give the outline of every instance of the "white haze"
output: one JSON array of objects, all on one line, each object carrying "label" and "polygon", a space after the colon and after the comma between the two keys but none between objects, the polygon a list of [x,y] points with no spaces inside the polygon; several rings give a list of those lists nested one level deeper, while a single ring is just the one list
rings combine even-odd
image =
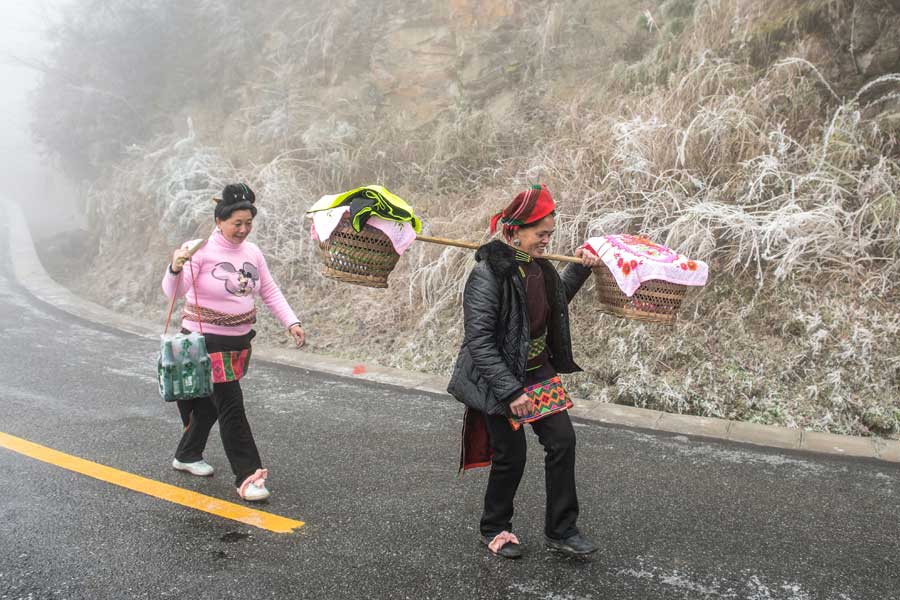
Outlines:
[{"label": "white haze", "polygon": [[49,47],[44,33],[57,17],[59,6],[65,3],[59,0],[44,0],[37,2],[14,0],[0,0],[0,98],[0,189],[4,198],[15,201],[25,208],[28,218],[38,235],[53,233],[61,230],[80,227],[82,222],[75,210],[72,200],[75,185],[64,180],[43,158],[31,138],[30,127],[29,96],[40,80],[41,72],[30,65],[40,62]]}]

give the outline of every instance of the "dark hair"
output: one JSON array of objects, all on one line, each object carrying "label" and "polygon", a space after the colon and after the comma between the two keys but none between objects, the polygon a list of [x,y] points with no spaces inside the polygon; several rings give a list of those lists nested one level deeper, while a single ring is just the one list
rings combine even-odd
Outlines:
[{"label": "dark hair", "polygon": [[226,185],[222,192],[222,198],[217,202],[214,213],[216,219],[223,220],[227,220],[235,210],[249,210],[254,218],[257,213],[257,209],[254,205],[255,201],[255,194],[246,184],[240,183]]},{"label": "dark hair", "polygon": [[508,240],[512,239],[513,235],[517,230],[521,230],[530,228],[534,227],[543,220],[543,218],[556,216],[556,211],[554,210],[549,213],[540,219],[536,221],[529,223],[524,224],[513,227],[503,226],[503,233],[504,237]]}]

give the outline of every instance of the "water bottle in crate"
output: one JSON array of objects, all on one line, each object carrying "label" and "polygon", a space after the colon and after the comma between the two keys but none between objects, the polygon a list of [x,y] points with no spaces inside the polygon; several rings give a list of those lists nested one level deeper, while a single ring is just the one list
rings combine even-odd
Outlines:
[{"label": "water bottle in crate", "polygon": [[160,353],[158,359],[158,375],[160,396],[166,401],[184,400],[208,396],[212,393],[212,373],[210,360],[203,336],[195,332],[188,334],[162,335]]}]

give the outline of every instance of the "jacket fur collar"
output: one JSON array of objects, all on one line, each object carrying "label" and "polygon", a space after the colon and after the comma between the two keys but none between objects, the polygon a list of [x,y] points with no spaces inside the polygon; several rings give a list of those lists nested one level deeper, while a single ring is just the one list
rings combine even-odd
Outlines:
[{"label": "jacket fur collar", "polygon": [[499,240],[494,240],[480,247],[476,253],[475,258],[478,262],[485,262],[499,279],[505,278],[518,269],[518,263],[515,257],[515,250],[507,244]]}]

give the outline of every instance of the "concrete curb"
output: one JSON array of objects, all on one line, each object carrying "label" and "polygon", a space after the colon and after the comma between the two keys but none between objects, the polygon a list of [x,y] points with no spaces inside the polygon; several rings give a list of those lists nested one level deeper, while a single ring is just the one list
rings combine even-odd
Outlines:
[{"label": "concrete curb", "polygon": [[[900,441],[840,435],[696,416],[666,413],[658,411],[590,401],[576,400],[576,406],[570,411],[573,417],[598,423],[730,441],[783,449],[807,451],[816,453],[867,458],[900,464]],[[78,297],[49,277],[38,257],[25,219],[18,205],[5,201],[11,219],[10,236],[10,250],[15,276],[19,283],[37,298],[75,316],[145,337],[158,338],[162,326],[128,317]],[[448,378],[431,374],[396,369],[345,359],[254,344],[254,356],[259,359],[328,374],[392,385],[417,391],[445,395]]]}]

